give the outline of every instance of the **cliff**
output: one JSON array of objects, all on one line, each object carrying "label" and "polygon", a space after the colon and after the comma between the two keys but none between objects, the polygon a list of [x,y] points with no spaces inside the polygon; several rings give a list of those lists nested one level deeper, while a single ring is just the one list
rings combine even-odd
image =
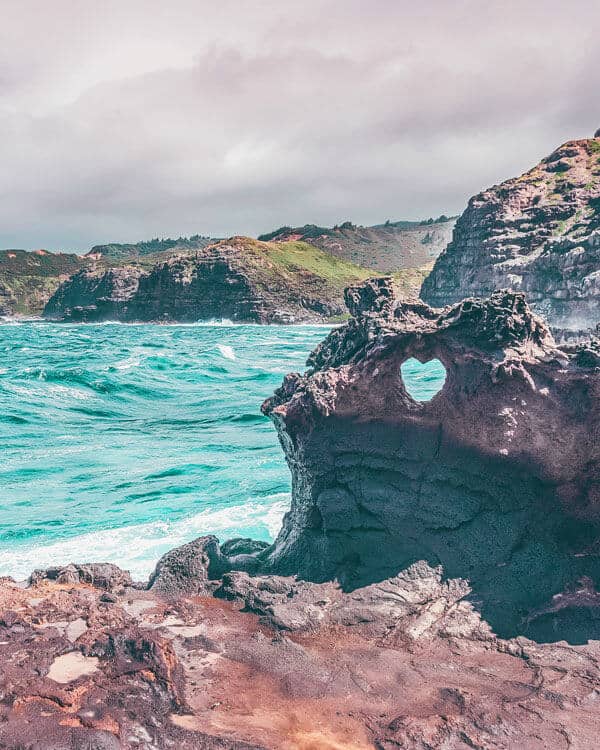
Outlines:
[{"label": "cliff", "polygon": [[61,253],[52,253],[40,250],[30,252],[16,249],[0,251],[0,316],[27,315],[40,315],[48,300],[62,282],[69,278],[72,274],[86,266],[87,262],[80,255]]},{"label": "cliff", "polygon": [[44,312],[45,317],[66,320],[176,321],[185,322],[221,318],[249,322],[294,322],[330,320],[344,314],[343,289],[348,283],[368,277],[369,271],[329,255],[312,246],[301,242],[265,243],[242,237],[235,237],[192,251],[148,255],[143,262],[114,265],[100,262],[76,274],[61,286],[49,301]]},{"label": "cliff", "polygon": [[[522,295],[499,291],[486,300],[468,299],[440,313],[421,303],[402,303],[395,299],[390,279],[378,279],[348,290],[346,296],[353,319],[331,333],[309,358],[306,375],[291,374],[263,409],[275,423],[292,475],[292,507],[265,564],[271,573],[295,574],[317,582],[337,578],[348,590],[383,580],[421,559],[442,567],[447,576],[469,580],[477,606],[495,631],[506,636],[527,634],[539,638],[583,638],[600,636],[594,582],[600,581],[600,559],[596,553],[600,534],[600,443],[600,347],[597,343],[559,350],[545,324],[530,311]],[[400,367],[409,357],[424,362],[438,358],[447,372],[442,391],[428,402],[414,402],[403,384]]]},{"label": "cliff", "polygon": [[224,317],[255,322],[328,320],[344,313],[342,286],[367,276],[364,266],[376,271],[385,269],[395,273],[398,290],[407,298],[416,298],[435,258],[449,240],[454,220],[443,217],[435,221],[390,223],[372,227],[358,227],[349,223],[330,229],[308,225],[300,229],[283,228],[265,236],[266,242],[240,237],[228,242],[202,235],[149,240],[136,243],[109,243],[95,246],[84,255],[17,250],[0,251],[0,315],[39,315],[47,308],[47,317],[69,320],[193,320]]},{"label": "cliff", "polygon": [[[423,269],[429,270],[429,266],[445,248],[451,239],[456,219],[443,216],[438,219],[419,222],[401,221],[372,226],[358,226],[349,222],[330,228],[308,225],[301,227],[282,227],[268,234],[262,235],[258,239],[266,241],[302,241],[311,244],[336,257],[379,271],[391,273],[407,269]],[[421,280],[427,275],[423,272]]]},{"label": "cliff", "polygon": [[600,279],[598,272],[600,261],[600,138],[567,142],[525,174],[484,191],[471,199],[466,210],[457,221],[452,241],[437,260],[429,277],[425,279],[421,292],[422,299],[436,308],[454,303],[468,296],[487,296],[495,290],[504,288],[522,292],[533,309],[558,328],[592,328],[600,319]]}]

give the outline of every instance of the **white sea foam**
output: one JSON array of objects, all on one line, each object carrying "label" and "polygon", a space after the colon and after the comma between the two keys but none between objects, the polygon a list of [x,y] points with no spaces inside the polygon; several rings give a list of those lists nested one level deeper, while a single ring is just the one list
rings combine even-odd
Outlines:
[{"label": "white sea foam", "polygon": [[43,318],[35,316],[29,317],[25,317],[21,316],[17,317],[5,316],[0,316],[0,325],[19,325],[26,324],[34,322],[45,322]]},{"label": "white sea foam", "polygon": [[140,366],[141,360],[135,357],[130,357],[132,358],[127,359],[117,362],[114,366],[115,369],[124,371],[135,368]]},{"label": "white sea foam", "polygon": [[227,359],[232,361],[236,360],[236,356],[233,348],[229,345],[217,344],[216,347],[223,357]]},{"label": "white sea foam", "polygon": [[270,497],[269,504],[251,501],[244,505],[203,511],[191,517],[174,521],[158,521],[89,533],[55,542],[42,546],[12,547],[0,551],[0,575],[9,575],[18,580],[26,579],[34,569],[77,562],[112,562],[131,572],[134,579],[145,580],[153,569],[159,557],[167,551],[202,535],[212,533],[222,540],[235,536],[254,535],[262,531],[261,537],[273,540],[279,530],[284,513],[288,510],[290,501],[288,493],[280,493]]},{"label": "white sea foam", "polygon": [[226,327],[237,326],[241,324],[233,321],[225,318],[226,319],[213,319],[201,321],[198,321],[192,324],[174,324],[177,325],[190,325],[198,327]]},{"label": "white sea foam", "polygon": [[78,388],[56,384],[47,384],[46,389],[58,397],[61,398],[80,400],[88,400],[91,398],[90,394]]}]

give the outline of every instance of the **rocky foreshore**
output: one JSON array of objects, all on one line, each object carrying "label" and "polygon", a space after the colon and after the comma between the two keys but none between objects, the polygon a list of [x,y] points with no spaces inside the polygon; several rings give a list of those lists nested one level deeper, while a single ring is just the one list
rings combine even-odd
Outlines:
[{"label": "rocky foreshore", "polygon": [[[524,750],[596,748],[600,697],[599,431],[600,341],[558,347],[546,325],[531,312],[522,295],[499,291],[486,300],[469,299],[443,311],[395,299],[392,279],[377,278],[345,291],[352,320],[331,332],[309,358],[306,375],[291,374],[263,408],[275,423],[292,475],[292,505],[274,545],[239,538],[220,545],[216,537],[202,537],[164,555],[146,583],[137,583],[113,564],[72,565],[34,572],[26,585],[4,578],[0,583],[0,748],[27,750],[146,750],[211,748],[280,750]],[[402,381],[401,366],[411,356],[425,362],[437,357],[446,368],[445,386],[428,402],[415,402]]]},{"label": "rocky foreshore", "polygon": [[[496,637],[467,598],[470,589],[464,581],[442,579],[442,571],[421,561],[385,581],[344,593],[336,583],[309,584],[294,577],[224,572],[247,547],[245,540],[237,540],[238,555],[224,556],[215,538],[207,536],[163,557],[149,584],[132,584],[128,574],[111,565],[68,566],[35,573],[26,587],[4,578],[0,583],[0,748],[26,750],[200,750],[375,750],[490,749],[595,748],[600,697],[600,645],[596,642],[575,647],[564,642],[541,645],[523,637],[504,641]],[[211,578],[211,566],[220,576]]]}]

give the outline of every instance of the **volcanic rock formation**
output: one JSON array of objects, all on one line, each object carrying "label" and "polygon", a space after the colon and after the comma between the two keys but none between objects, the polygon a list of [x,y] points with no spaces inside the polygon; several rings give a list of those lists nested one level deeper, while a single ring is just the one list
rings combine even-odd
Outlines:
[{"label": "volcanic rock formation", "polygon": [[[600,639],[600,633],[599,554],[600,494],[598,485],[600,340],[558,348],[544,323],[531,312],[521,295],[500,291],[487,300],[469,299],[440,313],[420,303],[399,303],[391,279],[378,278],[346,290],[346,301],[354,318],[333,331],[311,355],[307,375],[290,375],[263,408],[275,422],[294,478],[292,508],[274,545],[238,538],[221,545],[214,536],[202,537],[165,554],[145,584],[111,564],[70,565],[35,571],[26,585],[0,578],[0,750],[389,750],[543,750],[591,750],[596,747],[600,678]],[[424,362],[438,357],[448,372],[443,390],[428,403],[414,402],[402,384],[400,366],[410,356]]]},{"label": "volcanic rock formation", "polygon": [[429,304],[439,308],[470,296],[487,296],[498,289],[506,288],[524,293],[528,303],[552,325],[562,328],[592,328],[600,319],[600,142],[597,138],[567,142],[525,174],[484,191],[472,198],[456,225],[452,241],[436,261],[432,272],[423,283],[421,297]]},{"label": "volcanic rock formation", "polygon": [[[597,342],[559,350],[545,324],[530,311],[522,295],[501,291],[486,300],[468,299],[440,313],[425,305],[397,302],[389,279],[377,279],[347,290],[346,299],[354,319],[332,332],[310,356],[306,375],[291,374],[263,408],[275,424],[292,474],[293,502],[274,547],[263,554],[265,570],[283,575],[296,574],[311,581],[339,580],[348,591],[390,577],[421,559],[442,567],[445,575],[470,581],[473,601],[500,635],[530,634],[538,638],[581,641],[600,636],[599,597],[593,585],[600,581],[600,349]],[[448,372],[443,390],[429,402],[417,403],[406,392],[399,368],[411,356],[422,362],[438,358]]]}]

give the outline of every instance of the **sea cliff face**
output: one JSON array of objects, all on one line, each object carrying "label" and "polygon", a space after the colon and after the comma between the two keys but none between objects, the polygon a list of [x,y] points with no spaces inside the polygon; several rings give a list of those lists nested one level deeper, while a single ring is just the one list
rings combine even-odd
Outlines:
[{"label": "sea cliff face", "polygon": [[[394,298],[390,280],[379,279],[347,291],[347,300],[354,319],[331,333],[309,358],[307,375],[291,374],[263,408],[276,426],[293,477],[293,504],[268,559],[269,570],[279,574],[295,573],[317,582],[337,578],[348,589],[379,581],[421,559],[442,567],[448,576],[468,579],[484,616],[498,633],[581,638],[600,633],[586,601],[596,602],[593,583],[600,581],[600,561],[593,551],[600,537],[600,450],[595,436],[600,426],[599,342],[566,351],[558,349],[546,325],[530,311],[522,295],[502,291],[485,300],[468,299],[441,313],[421,303],[403,303]],[[405,390],[400,366],[411,357],[423,362],[438,358],[448,372],[443,390],[429,402],[417,403]],[[583,579],[591,585],[590,595],[574,596]]]},{"label": "sea cliff face", "polygon": [[166,258],[151,258],[146,264],[132,264],[110,267],[100,264],[82,271],[63,284],[48,302],[44,314],[46,318],[80,321],[118,320],[125,321],[166,321],[191,322],[199,320],[225,318],[237,321],[264,323],[271,322],[295,322],[329,320],[344,313],[343,288],[350,280],[364,278],[370,274],[367,270],[339,260],[305,243],[264,243],[242,237],[220,242],[192,252],[179,253]]},{"label": "sea cliff face", "polygon": [[598,274],[600,263],[600,138],[567,142],[525,174],[484,191],[471,199],[463,215],[458,219],[451,242],[435,263],[433,270],[422,286],[421,297],[434,308],[452,304],[468,296],[487,296],[497,289],[505,288],[524,293],[528,303],[552,325],[561,328],[592,328],[600,319],[600,278]]}]

